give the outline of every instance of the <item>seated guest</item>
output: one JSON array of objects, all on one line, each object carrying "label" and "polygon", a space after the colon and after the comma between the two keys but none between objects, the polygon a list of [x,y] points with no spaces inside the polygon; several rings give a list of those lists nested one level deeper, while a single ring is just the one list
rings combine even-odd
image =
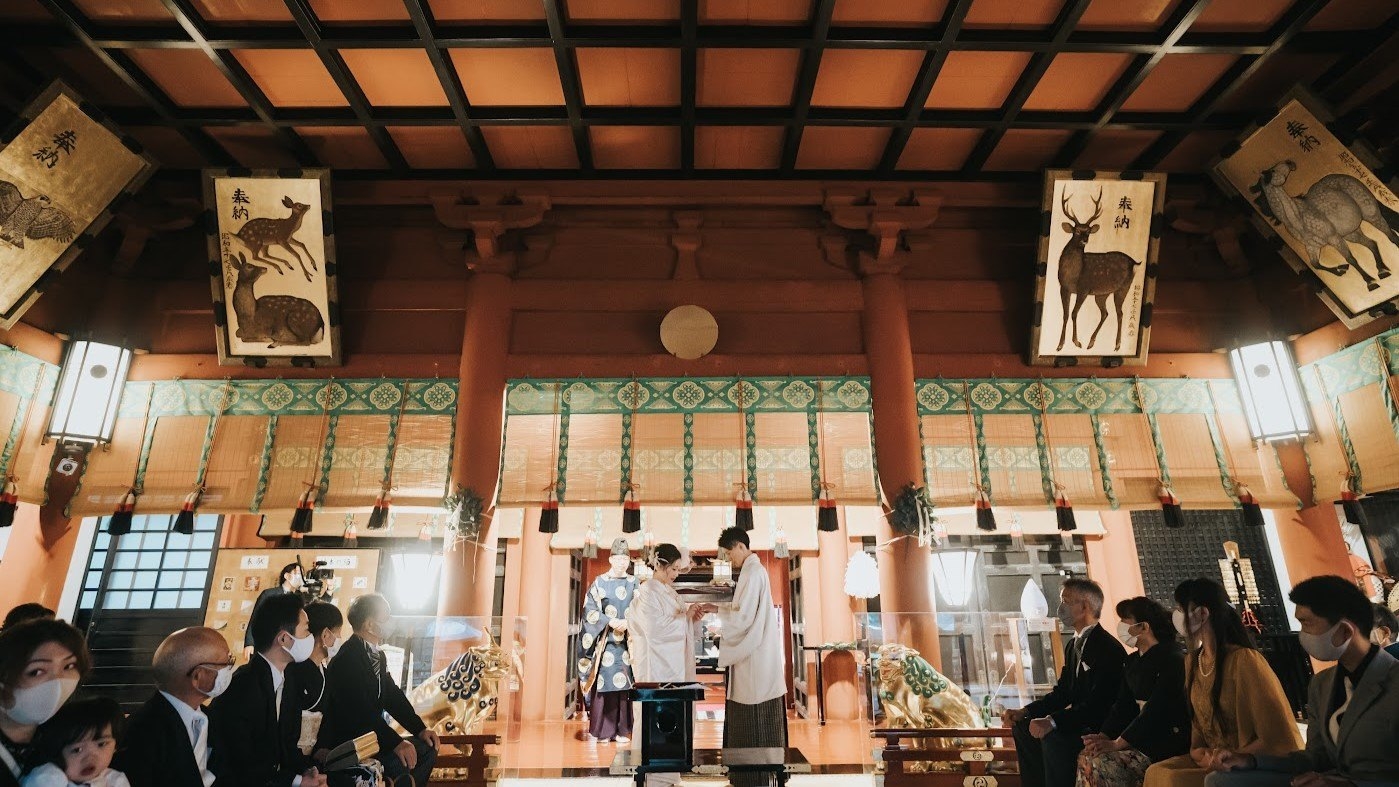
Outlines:
[{"label": "seated guest", "polygon": [[[389,675],[381,646],[389,634],[391,623],[391,609],[382,595],[370,594],[355,599],[348,608],[347,619],[353,633],[331,660],[326,672],[327,691],[334,699],[336,712],[324,719],[321,740],[333,746],[369,732],[376,733],[380,748],[378,756],[388,779],[394,781],[411,772],[414,784],[425,785],[436,757],[438,738],[418,716],[404,693]],[[411,738],[402,738],[385,720],[386,713],[412,734]]]},{"label": "seated guest", "polygon": [[222,634],[207,627],[189,627],[170,634],[157,648],[152,659],[152,673],[158,691],[129,718],[113,766],[125,774],[133,787],[213,787],[216,781],[224,787],[234,784],[232,777],[222,778],[227,754],[221,738],[221,723],[205,714],[203,702],[220,696],[232,680],[234,659]]},{"label": "seated guest", "polygon": [[1084,578],[1069,578],[1063,583],[1058,614],[1061,623],[1073,629],[1075,636],[1065,647],[1065,665],[1054,688],[1049,694],[1019,710],[1007,710],[1002,716],[1003,721],[1013,727],[1022,782],[1027,787],[1070,787],[1074,784],[1077,758],[1084,745],[1083,736],[1099,731],[1119,691],[1126,654],[1121,642],[1098,625],[1104,601],[1103,591],[1097,583]]},{"label": "seated guest", "polygon": [[0,625],[0,631],[30,620],[53,619],[57,616],[54,611],[38,603],[31,602],[18,605],[9,611]]},{"label": "seated guest", "polygon": [[1386,606],[1382,604],[1372,604],[1375,622],[1371,634],[1371,641],[1382,647],[1392,656],[1399,658],[1399,642],[1396,642],[1396,636],[1399,636],[1399,618]]},{"label": "seated guest", "polygon": [[1299,748],[1302,742],[1281,684],[1263,656],[1256,650],[1238,612],[1231,605],[1224,589],[1217,581],[1201,578],[1181,583],[1174,592],[1177,608],[1173,614],[1174,627],[1186,638],[1187,648],[1185,689],[1191,713],[1191,741],[1189,753],[1153,764],[1145,774],[1144,787],[1202,787],[1208,774],[1218,767],[1221,751],[1280,755]]},{"label": "seated guest", "polygon": [[1077,786],[1082,787],[1123,787],[1140,785],[1146,770],[1151,763],[1188,752],[1189,745],[1189,717],[1182,689],[1184,685],[1184,655],[1177,642],[1170,614],[1164,607],[1145,597],[1136,597],[1119,602],[1116,607],[1119,639],[1128,647],[1137,649],[1127,657],[1118,697],[1100,731],[1083,737],[1085,748],[1079,758]]},{"label": "seated guest", "polygon": [[232,784],[247,787],[324,787],[325,779],[297,747],[301,725],[300,694],[287,670],[290,664],[310,659],[314,646],[302,600],[297,594],[285,594],[269,598],[253,613],[249,628],[253,633],[255,656],[235,672],[226,691],[210,704],[211,714],[222,728],[227,757],[226,775]]},{"label": "seated guest", "polygon": [[[297,593],[303,587],[303,578],[299,563],[290,563],[282,567],[279,573],[279,584],[263,590],[256,599],[251,613],[255,614],[258,609],[266,600],[280,595]],[[245,632],[244,643],[244,658],[251,658],[254,651],[251,622]]]},{"label": "seated guest", "polygon": [[30,761],[33,767],[22,780],[23,787],[130,787],[125,775],[111,768],[123,715],[117,702],[108,698],[96,698],[68,703],[36,732]]},{"label": "seated guest", "polygon": [[305,755],[315,751],[324,716],[331,703],[326,687],[325,669],[328,662],[339,648],[343,625],[343,616],[334,605],[323,602],[312,602],[305,607],[310,634],[313,638],[312,655],[306,661],[291,663],[286,670],[293,679],[298,693],[301,727],[298,747]]},{"label": "seated guest", "polygon": [[1217,767],[1229,773],[1213,773],[1206,783],[1226,787],[1349,784],[1399,784],[1399,739],[1394,732],[1399,713],[1399,661],[1369,640],[1373,607],[1354,581],[1337,576],[1318,576],[1299,583],[1290,594],[1301,629],[1299,637],[1309,656],[1319,661],[1337,661],[1336,665],[1314,675],[1308,690],[1307,748],[1279,757],[1263,753],[1222,752]]},{"label": "seated guest", "polygon": [[90,670],[91,658],[83,636],[77,629],[62,621],[40,619],[5,627],[0,633],[0,787],[16,787],[38,726],[53,717],[73,693],[79,681]]}]

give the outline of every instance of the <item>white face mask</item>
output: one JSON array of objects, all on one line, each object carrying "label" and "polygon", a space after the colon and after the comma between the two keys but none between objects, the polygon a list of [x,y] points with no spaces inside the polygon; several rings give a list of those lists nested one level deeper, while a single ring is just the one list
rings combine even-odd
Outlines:
[{"label": "white face mask", "polygon": [[1332,640],[1335,634],[1341,627],[1343,623],[1339,622],[1322,634],[1311,634],[1304,631],[1299,633],[1300,643],[1310,656],[1320,661],[1337,661],[1349,648],[1352,640],[1348,637],[1341,645],[1335,645]]},{"label": "white face mask", "polygon": [[293,643],[290,648],[282,647],[295,662],[302,662],[310,658],[313,652],[315,643],[315,637],[309,634],[301,638],[293,638]]},{"label": "white face mask", "polygon": [[1184,638],[1189,640],[1191,636],[1191,631],[1189,631],[1185,613],[1178,609],[1172,612],[1172,618],[1173,624],[1177,632]]},{"label": "white face mask", "polygon": [[228,688],[234,671],[234,667],[230,665],[222,668],[217,671],[215,680],[211,689],[207,692],[205,692],[207,697],[212,700],[220,696]]},{"label": "white face mask", "polygon": [[1138,636],[1130,633],[1132,626],[1120,621],[1118,624],[1118,637],[1123,642],[1126,647],[1133,648],[1137,647]]},{"label": "white face mask", "polygon": [[13,689],[14,705],[0,711],[15,723],[23,725],[37,725],[48,721],[75,691],[78,681],[74,679],[54,679],[32,687]]},{"label": "white face mask", "polygon": [[327,656],[329,658],[334,658],[340,649],[343,641],[341,639],[337,639],[336,641],[326,648]]}]

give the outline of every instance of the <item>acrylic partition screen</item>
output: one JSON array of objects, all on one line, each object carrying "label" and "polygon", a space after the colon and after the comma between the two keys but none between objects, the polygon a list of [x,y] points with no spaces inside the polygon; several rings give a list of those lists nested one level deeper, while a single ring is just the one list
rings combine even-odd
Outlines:
[{"label": "acrylic partition screen", "polygon": [[384,650],[390,675],[404,689],[424,723],[441,734],[496,734],[504,741],[518,740],[526,641],[526,621],[523,617],[451,616],[394,616]]}]

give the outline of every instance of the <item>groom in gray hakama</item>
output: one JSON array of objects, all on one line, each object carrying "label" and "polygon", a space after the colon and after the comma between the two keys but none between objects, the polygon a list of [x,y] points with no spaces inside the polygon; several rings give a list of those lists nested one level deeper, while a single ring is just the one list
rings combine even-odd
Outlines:
[{"label": "groom in gray hakama", "polygon": [[[741,567],[732,602],[716,605],[722,627],[718,665],[728,668],[723,746],[728,747],[769,747],[785,749],[787,745],[785,660],[782,629],[776,616],[767,573],[759,558],[750,550],[748,533],[739,528],[731,527],[720,533],[718,546],[733,564]],[[731,774],[731,783],[736,787],[767,784],[768,774]]]}]

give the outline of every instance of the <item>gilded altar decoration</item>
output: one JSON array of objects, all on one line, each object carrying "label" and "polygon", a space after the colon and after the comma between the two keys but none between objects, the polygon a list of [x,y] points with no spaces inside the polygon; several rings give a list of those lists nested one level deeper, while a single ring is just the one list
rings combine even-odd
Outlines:
[{"label": "gilded altar decoration", "polygon": [[1036,269],[1036,306],[1033,319],[1030,363],[1038,365],[1071,365],[1091,360],[1108,367],[1146,364],[1166,175],[1154,173],[1122,173],[1051,170],[1046,174],[1038,265]]},{"label": "gilded altar decoration", "polygon": [[409,693],[408,697],[418,715],[429,728],[440,734],[469,734],[479,731],[484,723],[494,712],[498,702],[501,681],[514,673],[518,676],[520,672],[517,655],[491,641],[470,648],[445,668],[427,679]]},{"label": "gilded altar decoration", "polygon": [[[923,658],[918,651],[898,643],[890,643],[880,646],[876,671],[878,696],[885,714],[884,727],[918,729],[981,729],[985,727],[982,714],[962,688],[954,684]],[[953,738],[941,739],[929,738],[909,741],[904,745],[927,748],[984,748],[984,741],[965,741]],[[931,762],[913,762],[905,767],[919,773],[928,770]]]},{"label": "gilded altar decoration", "polygon": [[1299,88],[1287,96],[1275,117],[1260,126],[1251,126],[1237,144],[1226,149],[1211,173],[1226,191],[1235,191],[1252,210],[1254,223],[1266,237],[1280,239],[1280,252],[1290,267],[1316,286],[1319,295],[1348,328],[1354,328],[1381,316],[1399,313],[1399,278],[1391,275],[1399,263],[1399,196],[1373,173],[1379,159],[1362,144],[1344,145],[1328,127],[1332,117],[1323,103]]},{"label": "gilded altar decoration", "polygon": [[205,170],[205,203],[215,219],[207,224],[216,330],[220,364],[332,366],[340,363],[336,259],[330,208],[329,170],[304,170],[291,176],[271,170],[234,173],[226,170]]},{"label": "gilded altar decoration", "polygon": [[0,328],[10,329],[42,292],[46,278],[65,269],[100,229],[112,218],[112,205],[141,187],[156,166],[154,159],[142,153],[141,146],[108,121],[89,115],[89,105],[63,83],[55,82],[19,114],[24,127],[0,152],[0,272]]}]

